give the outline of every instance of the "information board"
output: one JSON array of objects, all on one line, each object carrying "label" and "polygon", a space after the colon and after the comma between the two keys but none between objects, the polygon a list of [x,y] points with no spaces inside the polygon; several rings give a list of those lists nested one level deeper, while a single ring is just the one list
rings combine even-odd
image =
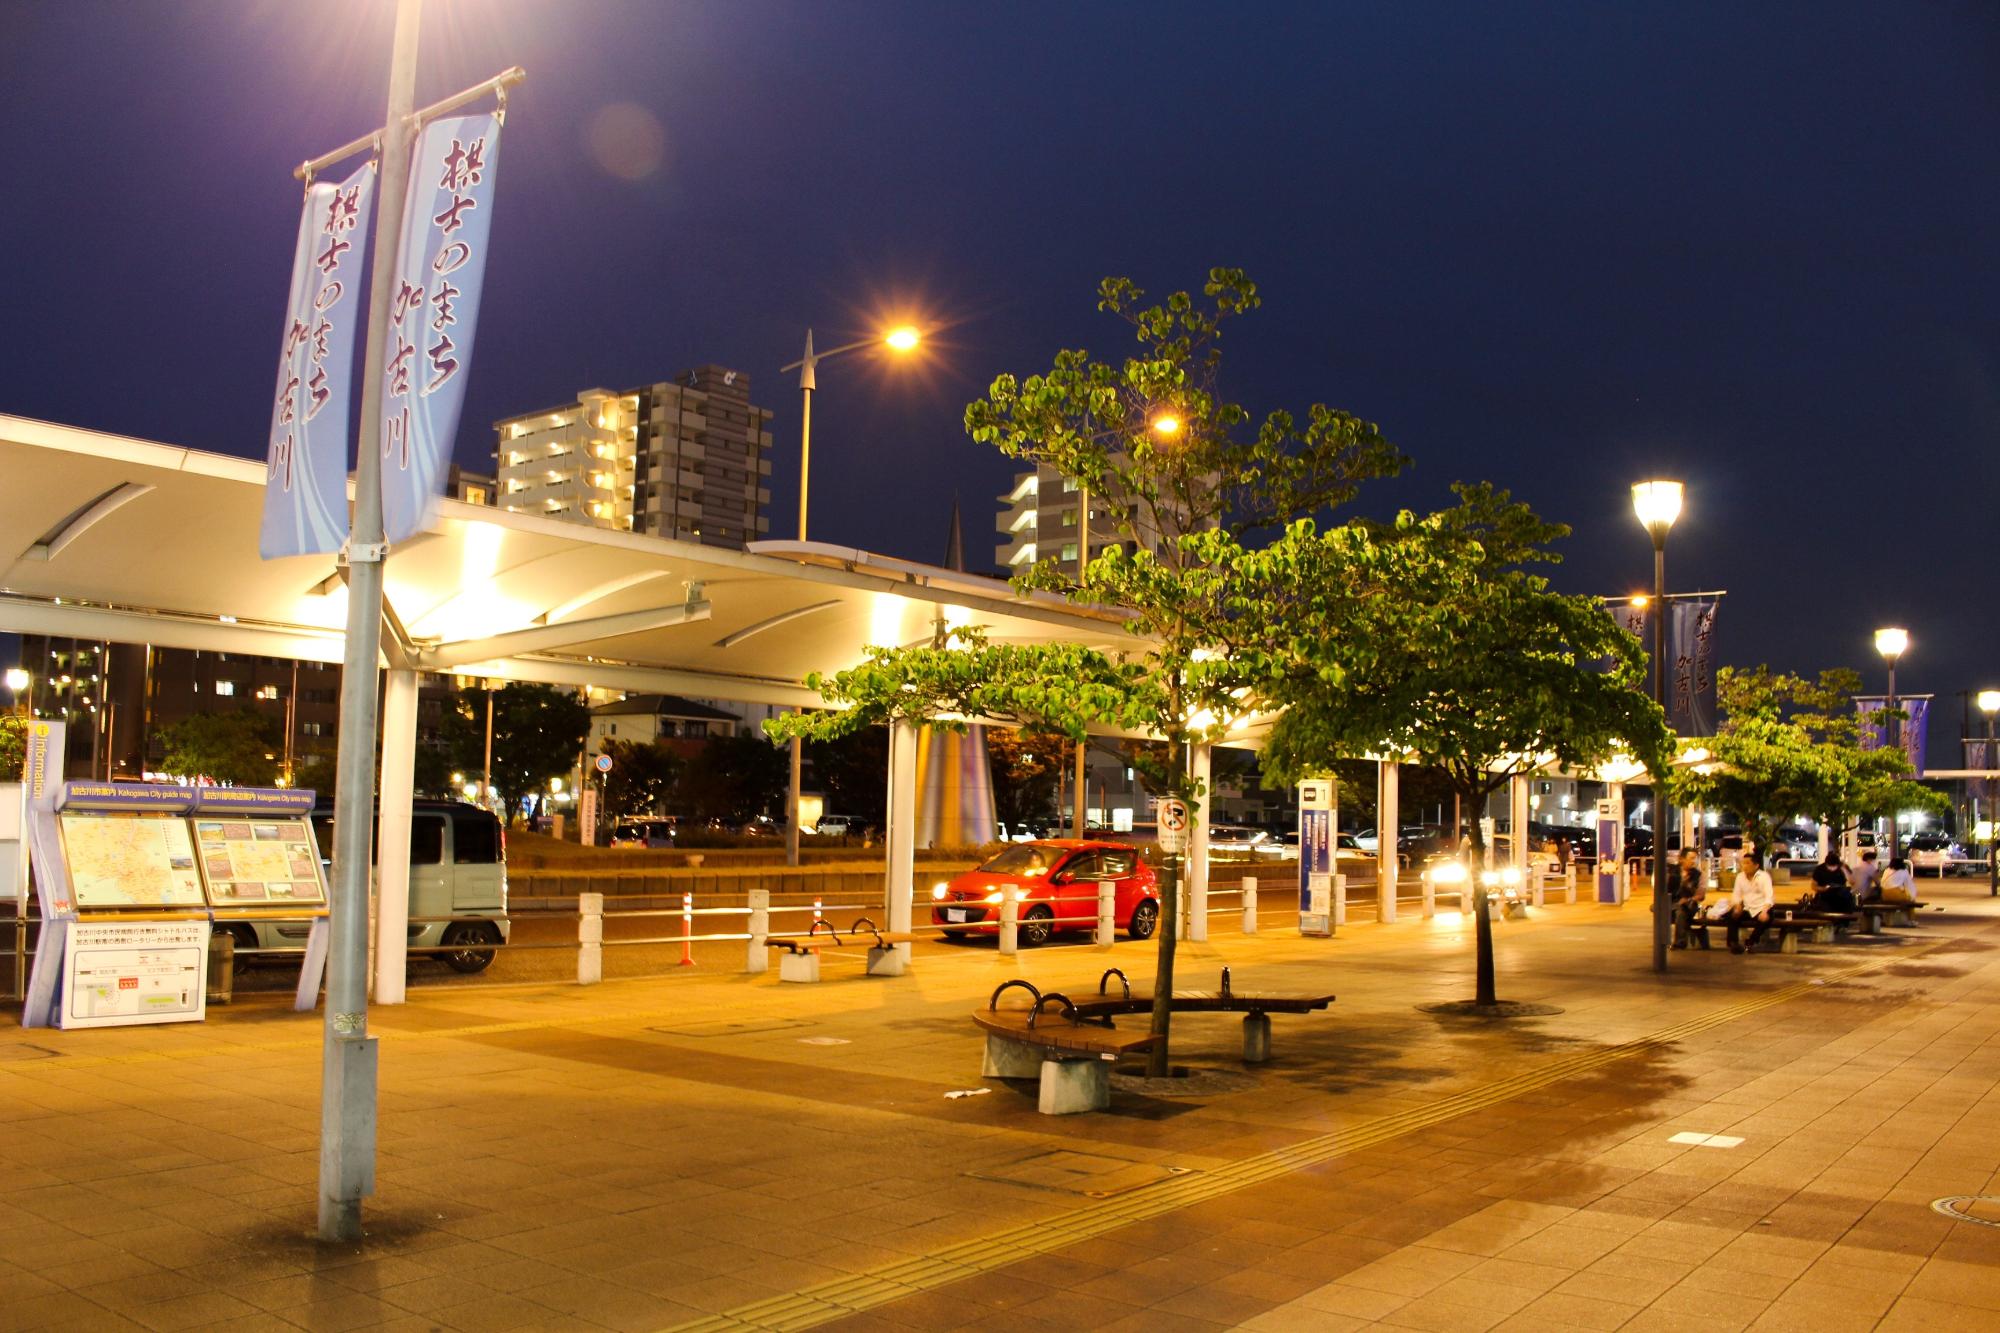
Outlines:
[{"label": "information board", "polygon": [[1300,934],[1313,937],[1330,936],[1334,930],[1332,892],[1336,861],[1336,788],[1331,778],[1300,782],[1299,897]]},{"label": "information board", "polygon": [[201,876],[211,907],[324,906],[326,894],[318,851],[308,819],[292,817],[207,818],[197,815],[193,820]]},{"label": "information board", "polygon": [[175,815],[104,813],[64,810],[59,816],[71,901],[81,911],[171,907],[203,908],[205,901],[186,819]]},{"label": "information board", "polygon": [[204,976],[210,925],[206,918],[178,921],[97,921],[68,923],[58,1022],[63,1029],[196,1021],[204,1019],[206,994]]}]

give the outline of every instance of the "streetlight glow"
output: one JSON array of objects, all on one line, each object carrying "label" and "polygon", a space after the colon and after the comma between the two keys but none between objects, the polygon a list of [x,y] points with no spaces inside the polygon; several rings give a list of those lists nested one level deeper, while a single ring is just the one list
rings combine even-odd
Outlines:
[{"label": "streetlight glow", "polygon": [[1664,541],[1665,535],[1682,512],[1683,486],[1679,481],[1651,480],[1632,485],[1634,513],[1657,543]]},{"label": "streetlight glow", "polygon": [[7,687],[11,692],[18,694],[28,689],[31,683],[31,676],[29,672],[19,667],[15,667],[5,670],[4,680]]},{"label": "streetlight glow", "polygon": [[1163,412],[1152,419],[1150,426],[1154,433],[1162,436],[1169,437],[1179,434],[1183,426],[1182,419],[1172,412]]},{"label": "streetlight glow", "polygon": [[1988,714],[1993,714],[2000,711],[2000,690],[1981,690],[1976,697],[1977,704],[1981,711]]},{"label": "streetlight glow", "polygon": [[891,349],[900,353],[906,353],[916,348],[921,340],[921,333],[915,326],[903,325],[891,329],[884,337],[885,344]]},{"label": "streetlight glow", "polygon": [[1909,639],[1908,632],[1902,628],[1891,627],[1875,630],[1874,643],[1879,654],[1893,662],[1907,650]]}]

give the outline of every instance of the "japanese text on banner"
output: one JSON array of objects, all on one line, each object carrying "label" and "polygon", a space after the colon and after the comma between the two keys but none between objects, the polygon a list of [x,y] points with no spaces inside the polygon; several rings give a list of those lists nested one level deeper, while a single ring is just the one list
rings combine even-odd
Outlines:
[{"label": "japanese text on banner", "polygon": [[473,347],[489,235],[501,120],[496,114],[435,120],[426,126],[414,156],[383,350],[382,489],[385,538],[392,543],[407,540],[430,525],[450,462]]},{"label": "japanese text on banner", "polygon": [[338,551],[349,533],[346,487],[353,350],[363,305],[362,278],[377,164],[372,160],[342,182],[309,185],[301,216],[267,450],[267,479],[259,546],[264,558]]}]

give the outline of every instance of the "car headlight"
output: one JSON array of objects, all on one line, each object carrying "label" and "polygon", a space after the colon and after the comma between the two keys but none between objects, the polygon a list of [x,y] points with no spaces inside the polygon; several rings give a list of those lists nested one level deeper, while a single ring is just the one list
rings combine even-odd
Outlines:
[{"label": "car headlight", "polygon": [[939,882],[932,887],[931,896],[934,901],[939,901],[946,898],[948,891],[948,885],[944,882]]},{"label": "car headlight", "polygon": [[985,902],[992,904],[999,904],[1003,899],[1003,891],[995,889],[985,896]]}]

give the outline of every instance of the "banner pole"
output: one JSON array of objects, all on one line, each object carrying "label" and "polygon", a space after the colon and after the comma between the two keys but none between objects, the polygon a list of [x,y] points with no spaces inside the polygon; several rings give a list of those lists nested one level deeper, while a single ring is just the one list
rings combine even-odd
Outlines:
[{"label": "banner pole", "polygon": [[354,512],[347,558],[350,574],[336,779],[334,878],[323,1053],[318,1233],[324,1241],[353,1241],[361,1238],[361,1199],[373,1192],[377,1104],[373,1040],[367,1034],[367,951],[370,859],[384,546],[380,446],[383,350],[408,180],[421,0],[398,0],[386,112],[356,459]]}]

